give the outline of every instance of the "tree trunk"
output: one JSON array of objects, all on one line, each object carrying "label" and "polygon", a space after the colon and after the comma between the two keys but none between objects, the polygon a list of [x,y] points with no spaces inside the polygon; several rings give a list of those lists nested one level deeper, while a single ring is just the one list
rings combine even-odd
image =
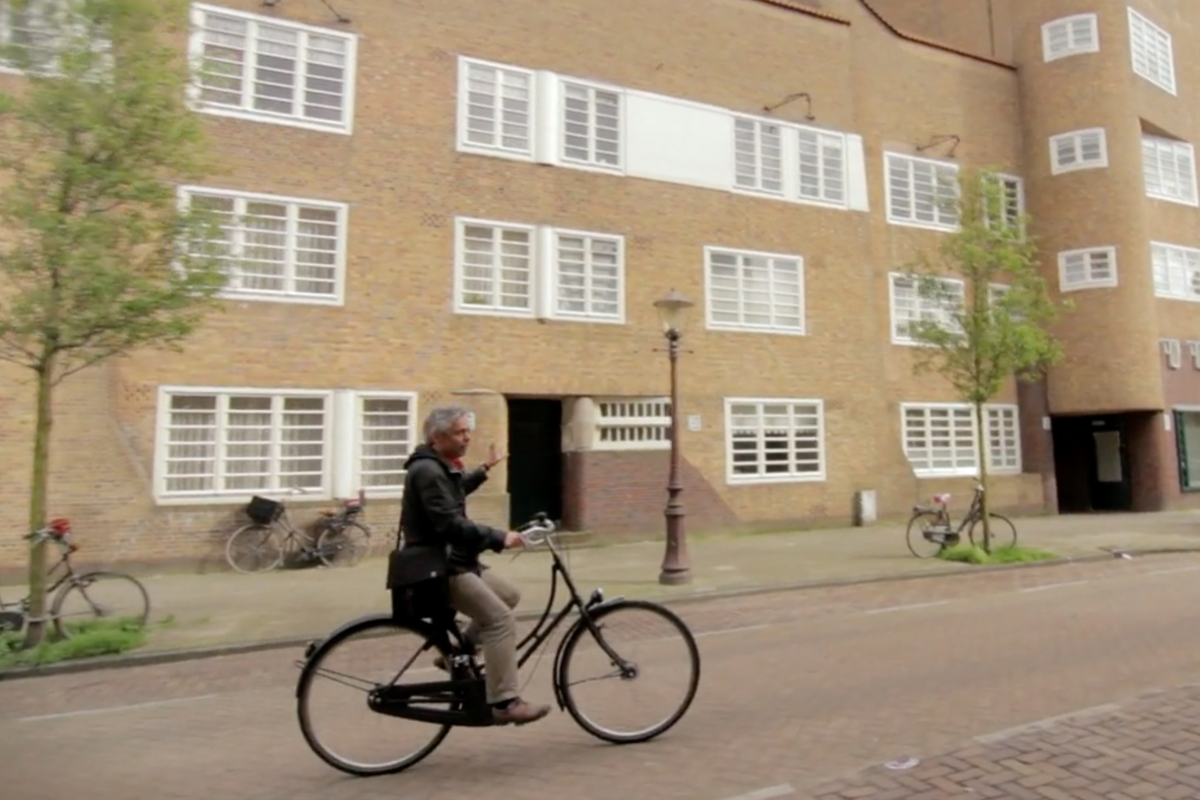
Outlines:
[{"label": "tree trunk", "polygon": [[[52,408],[51,404],[53,369],[53,356],[48,356],[43,361],[42,367],[37,371],[37,411],[28,528],[29,532],[40,530],[45,527],[47,505],[50,439],[52,424]],[[29,593],[28,625],[24,647],[34,647],[41,642],[45,631],[46,591],[45,542],[37,541],[31,544],[28,575]]]},{"label": "tree trunk", "polygon": [[983,550],[990,555],[990,530],[988,490],[987,444],[987,433],[985,425],[983,403],[977,401],[974,405],[977,433],[977,454],[979,461],[979,482],[982,487],[982,492],[980,500],[980,510],[983,534]]}]

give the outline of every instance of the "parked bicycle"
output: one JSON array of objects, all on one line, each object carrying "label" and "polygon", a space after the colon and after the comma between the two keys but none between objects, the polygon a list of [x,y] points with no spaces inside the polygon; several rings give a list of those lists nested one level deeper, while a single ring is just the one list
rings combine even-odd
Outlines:
[{"label": "parked bicycle", "polygon": [[[48,578],[61,568],[63,572],[46,591],[47,596],[53,594],[48,617],[58,638],[69,639],[72,633],[72,620],[103,619],[124,619],[138,625],[145,625],[149,614],[149,597],[144,587],[133,575],[100,569],[77,574],[71,562],[71,555],[80,548],[70,540],[71,524],[69,520],[60,518],[51,521],[45,528],[26,535],[24,539],[36,543],[43,541],[57,545],[61,551],[60,559],[46,572]],[[6,604],[0,598],[0,630],[21,632],[29,620],[30,595],[18,602]]]},{"label": "parked bicycle", "polygon": [[[227,563],[235,570],[246,575],[275,569],[288,557],[305,564],[318,560],[326,566],[354,566],[370,547],[371,530],[358,519],[366,505],[365,492],[360,489],[357,498],[344,501],[340,510],[321,510],[315,535],[298,530],[291,522],[284,503],[257,495],[252,497],[244,511],[252,522],[234,531],[228,539],[225,547]],[[304,494],[304,488],[292,487],[288,494]]]},{"label": "parked bicycle", "polygon": [[[432,753],[454,727],[492,726],[492,712],[486,701],[484,668],[449,608],[437,618],[398,621],[389,614],[368,615],[351,621],[306,648],[296,689],[299,724],[304,738],[316,755],[334,768],[359,777],[395,773],[411,767]],[[522,667],[573,609],[579,612],[558,644],[551,673],[556,702],[588,733],[611,743],[643,742],[663,734],[682,718],[697,692],[701,661],[693,633],[676,614],[658,603],[615,597],[606,601],[598,588],[585,602],[577,591],[553,534],[556,526],[540,513],[520,529],[528,548],[545,542],[552,557],[550,597],[536,626],[518,643],[518,665]],[[402,743],[399,720],[417,721],[415,745]],[[549,623],[560,575],[570,596]],[[633,724],[616,721],[623,716],[651,712],[651,721]],[[434,673],[439,662],[450,671],[444,680],[421,679],[421,673]],[[645,691],[628,698],[613,696],[619,687]],[[359,741],[363,753],[352,753],[342,737]],[[629,651],[639,645],[649,648],[642,658],[634,658]],[[606,677],[609,692],[589,693]],[[662,676],[674,662],[683,674]],[[629,640],[620,640],[620,632],[633,633]],[[599,674],[584,677],[590,666]],[[360,719],[352,716],[357,710],[366,712]]]},{"label": "parked bicycle", "polygon": [[[977,542],[977,535],[981,546],[983,533],[982,520],[982,501],[985,489],[981,483],[976,483],[972,501],[966,515],[956,527],[952,525],[948,507],[951,497],[948,493],[937,494],[932,497],[933,506],[914,505],[914,513],[908,524],[906,539],[910,551],[919,558],[932,557],[960,542],[963,530],[967,528],[968,540],[974,546]],[[994,548],[1016,545],[1017,537],[1015,526],[1007,517],[989,511],[990,542]]]}]

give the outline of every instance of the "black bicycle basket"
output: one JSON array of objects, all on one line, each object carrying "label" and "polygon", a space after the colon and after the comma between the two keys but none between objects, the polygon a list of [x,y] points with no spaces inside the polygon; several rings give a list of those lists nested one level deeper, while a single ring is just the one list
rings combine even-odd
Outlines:
[{"label": "black bicycle basket", "polygon": [[283,504],[274,500],[255,495],[246,506],[246,514],[253,522],[264,525],[273,523],[280,517],[284,509]]}]

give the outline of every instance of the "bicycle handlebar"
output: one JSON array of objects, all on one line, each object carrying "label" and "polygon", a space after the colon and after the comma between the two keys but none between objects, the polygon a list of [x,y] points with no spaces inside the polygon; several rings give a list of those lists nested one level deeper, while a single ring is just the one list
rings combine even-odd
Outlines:
[{"label": "bicycle handlebar", "polygon": [[539,512],[532,520],[519,527],[516,532],[520,534],[527,548],[536,546],[546,542],[550,534],[557,530],[554,522],[550,520],[544,512]]}]

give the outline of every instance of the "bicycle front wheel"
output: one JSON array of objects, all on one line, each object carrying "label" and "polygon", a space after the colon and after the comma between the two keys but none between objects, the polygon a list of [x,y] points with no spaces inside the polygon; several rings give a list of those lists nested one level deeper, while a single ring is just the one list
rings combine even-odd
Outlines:
[{"label": "bicycle front wheel", "polygon": [[582,620],[569,633],[556,679],[567,711],[584,730],[603,740],[621,744],[647,741],[667,731],[681,719],[696,695],[700,671],[700,657],[695,639],[683,620],[665,607],[646,601],[620,601],[590,614],[599,631],[596,636]]},{"label": "bicycle front wheel", "polygon": [[279,565],[283,558],[283,551],[273,525],[251,524],[241,527],[228,538],[226,546],[226,560],[234,570],[244,574],[252,574],[273,569]]},{"label": "bicycle front wheel", "polygon": [[[444,654],[432,641],[389,618],[371,618],[351,626],[318,646],[303,668],[297,688],[299,722],[303,736],[315,754],[332,767],[355,776],[369,776],[396,773],[414,765],[434,751],[450,731],[450,726],[388,716],[370,709],[367,696],[371,690],[395,685],[449,680],[448,676],[433,666],[433,659]],[[424,707],[437,707],[432,703],[420,703]]]},{"label": "bicycle front wheel", "polygon": [[146,625],[149,613],[149,598],[144,586],[132,576],[123,573],[95,571],[76,576],[60,589],[51,606],[51,614],[56,634],[64,639],[93,627],[101,620],[137,628]]},{"label": "bicycle front wheel", "polygon": [[[989,529],[989,544],[992,549],[1016,546],[1017,536],[1015,526],[1008,518],[998,514],[988,513]],[[981,518],[972,522],[968,535],[972,545],[983,546],[983,523]]]},{"label": "bicycle front wheel", "polygon": [[357,521],[327,525],[318,538],[317,551],[320,559],[327,567],[344,566],[354,566],[370,548],[370,531]]}]

